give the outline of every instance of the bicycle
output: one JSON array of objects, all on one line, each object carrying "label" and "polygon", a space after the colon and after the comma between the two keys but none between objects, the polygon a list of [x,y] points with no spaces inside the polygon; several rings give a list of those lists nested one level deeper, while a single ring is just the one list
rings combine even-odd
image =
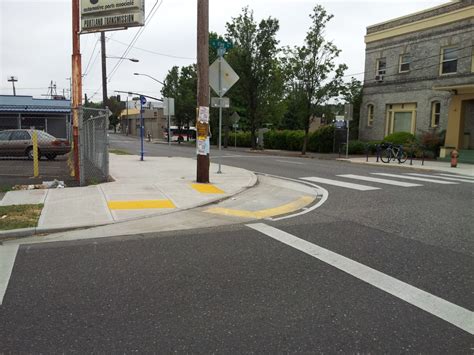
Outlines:
[{"label": "bicycle", "polygon": [[403,163],[407,160],[408,156],[404,150],[403,152],[403,146],[401,145],[394,145],[391,143],[387,143],[387,148],[383,150],[380,157],[383,163],[388,163],[392,160],[398,160],[399,164]]}]

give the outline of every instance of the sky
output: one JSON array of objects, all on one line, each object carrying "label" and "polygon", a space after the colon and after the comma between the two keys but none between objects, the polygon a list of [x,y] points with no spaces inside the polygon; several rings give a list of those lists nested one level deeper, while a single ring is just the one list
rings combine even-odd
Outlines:
[{"label": "sky", "polygon": [[[40,98],[47,94],[51,81],[56,85],[57,93],[69,97],[72,45],[71,22],[71,0],[0,0],[0,94],[12,95],[12,84],[6,80],[11,76],[17,76],[16,89],[17,95],[28,95]],[[334,42],[341,51],[338,62],[348,64],[347,74],[361,73],[364,69],[364,35],[368,26],[448,2],[448,0],[374,0],[370,1],[350,0],[314,1],[302,0],[209,0],[209,30],[225,35],[225,25],[240,14],[243,7],[247,6],[254,11],[254,17],[257,21],[270,17],[278,19],[281,27],[277,35],[280,46],[302,45],[310,23],[309,15],[316,4],[322,4],[334,17],[326,28],[326,38]],[[112,58],[107,59],[108,95],[113,95],[115,90],[137,92],[152,96],[160,97],[161,84],[145,76],[133,76],[134,72],[144,73],[162,81],[173,65],[182,66],[196,62],[196,26],[197,0],[144,0],[146,16],[157,2],[158,9],[148,22],[127,57],[139,59],[138,63],[125,60],[114,70],[119,61]],[[81,35],[81,45],[83,80],[83,92],[93,101],[102,101],[100,46],[100,34],[94,33]],[[120,57],[140,28],[131,28],[127,30],[107,32],[106,55]],[[358,74],[355,78],[362,80],[364,75]]]}]

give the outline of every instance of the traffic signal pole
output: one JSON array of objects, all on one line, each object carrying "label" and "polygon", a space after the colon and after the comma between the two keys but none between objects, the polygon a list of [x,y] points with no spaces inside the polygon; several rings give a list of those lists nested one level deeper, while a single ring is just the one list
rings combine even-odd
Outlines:
[{"label": "traffic signal pole", "polygon": [[209,139],[208,135],[209,129],[209,123],[199,119],[200,111],[205,112],[207,107],[207,115],[209,111],[209,0],[197,0],[197,72],[198,76],[197,95],[197,119],[196,126],[198,129],[196,143],[197,141],[197,176],[196,181],[199,183],[209,183],[209,153],[204,151],[202,147],[204,143],[209,144]]}]

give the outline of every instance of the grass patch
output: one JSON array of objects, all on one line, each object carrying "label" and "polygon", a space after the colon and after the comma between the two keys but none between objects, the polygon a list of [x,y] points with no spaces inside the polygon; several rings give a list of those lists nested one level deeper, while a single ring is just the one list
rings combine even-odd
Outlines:
[{"label": "grass patch", "polygon": [[133,155],[125,151],[117,149],[112,149],[114,150],[109,150],[109,154],[110,153],[118,155]]},{"label": "grass patch", "polygon": [[7,192],[12,190],[11,187],[12,186],[4,186],[0,185],[0,193],[2,193]]},{"label": "grass patch", "polygon": [[4,206],[0,206],[0,230],[6,230],[32,227],[36,227],[39,218],[44,204],[31,204],[29,205],[22,205]]}]

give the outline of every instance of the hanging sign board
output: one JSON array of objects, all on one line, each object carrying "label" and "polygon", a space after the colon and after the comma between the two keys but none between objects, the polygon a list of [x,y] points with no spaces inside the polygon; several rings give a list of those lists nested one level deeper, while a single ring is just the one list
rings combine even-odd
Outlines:
[{"label": "hanging sign board", "polygon": [[81,33],[88,33],[102,31],[124,29],[129,27],[142,26],[144,25],[144,0],[81,0]]}]

